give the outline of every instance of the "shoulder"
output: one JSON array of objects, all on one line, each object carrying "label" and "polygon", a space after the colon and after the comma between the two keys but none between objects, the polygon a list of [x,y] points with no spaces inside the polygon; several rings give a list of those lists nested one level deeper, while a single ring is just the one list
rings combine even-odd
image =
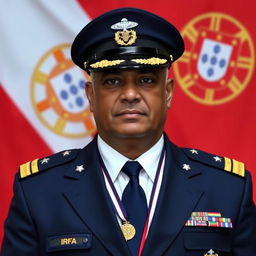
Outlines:
[{"label": "shoulder", "polygon": [[198,149],[186,148],[181,148],[181,149],[190,160],[202,163],[204,165],[218,169],[218,170],[242,177],[245,177],[245,164],[242,162],[223,156],[215,155]]},{"label": "shoulder", "polygon": [[31,161],[29,161],[19,166],[19,178],[22,179],[26,178],[35,174],[37,174],[53,168],[67,163],[75,159],[80,150],[81,149],[70,149],[72,150],[68,150],[62,151],[52,155],[38,159],[35,159]]}]

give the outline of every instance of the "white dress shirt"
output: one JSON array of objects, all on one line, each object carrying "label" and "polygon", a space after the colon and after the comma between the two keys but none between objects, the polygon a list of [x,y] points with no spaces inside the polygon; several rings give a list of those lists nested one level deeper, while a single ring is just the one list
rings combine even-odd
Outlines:
[{"label": "white dress shirt", "polygon": [[[129,177],[125,173],[121,172],[121,170],[125,163],[131,159],[128,158],[121,154],[111,147],[98,135],[98,146],[100,154],[107,170],[111,179],[121,200],[122,194],[125,188],[129,181]],[[164,143],[163,134],[156,144],[151,147],[151,148],[136,159],[133,160],[138,161],[143,168],[139,174],[139,182],[144,191],[146,195],[148,206],[149,204],[150,198],[157,169]]]}]

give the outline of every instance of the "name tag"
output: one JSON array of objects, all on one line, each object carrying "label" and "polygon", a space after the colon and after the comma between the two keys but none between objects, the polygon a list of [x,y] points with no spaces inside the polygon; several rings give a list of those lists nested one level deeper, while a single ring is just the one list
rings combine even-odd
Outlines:
[{"label": "name tag", "polygon": [[91,247],[92,243],[92,235],[90,234],[68,234],[64,235],[52,236],[48,237],[47,250],[47,252],[58,251],[62,250],[79,249],[87,249]]}]

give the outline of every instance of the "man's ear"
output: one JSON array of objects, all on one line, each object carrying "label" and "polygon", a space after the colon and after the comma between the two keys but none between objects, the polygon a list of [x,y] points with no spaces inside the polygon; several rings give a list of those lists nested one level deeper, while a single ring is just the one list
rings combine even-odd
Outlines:
[{"label": "man's ear", "polygon": [[167,81],[166,88],[166,98],[167,108],[170,108],[171,107],[171,103],[173,95],[174,87],[174,80],[171,78],[170,77]]},{"label": "man's ear", "polygon": [[94,96],[93,89],[93,85],[91,81],[87,81],[86,84],[85,89],[87,98],[89,102],[90,110],[92,113],[93,111],[93,104],[94,100],[93,102],[94,99],[93,94]]}]

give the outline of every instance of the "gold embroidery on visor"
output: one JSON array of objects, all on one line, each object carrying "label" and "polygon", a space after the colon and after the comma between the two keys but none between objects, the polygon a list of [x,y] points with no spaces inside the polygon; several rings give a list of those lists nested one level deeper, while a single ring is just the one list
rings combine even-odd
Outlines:
[{"label": "gold embroidery on visor", "polygon": [[139,64],[152,65],[157,65],[164,64],[168,61],[165,59],[158,58],[156,57],[151,57],[153,58],[143,59],[132,59],[131,61]]},{"label": "gold embroidery on visor", "polygon": [[102,68],[114,66],[118,65],[126,60],[111,60],[113,61],[107,60],[102,60],[100,61],[99,61],[93,64],[90,64],[90,67],[95,68]]}]

